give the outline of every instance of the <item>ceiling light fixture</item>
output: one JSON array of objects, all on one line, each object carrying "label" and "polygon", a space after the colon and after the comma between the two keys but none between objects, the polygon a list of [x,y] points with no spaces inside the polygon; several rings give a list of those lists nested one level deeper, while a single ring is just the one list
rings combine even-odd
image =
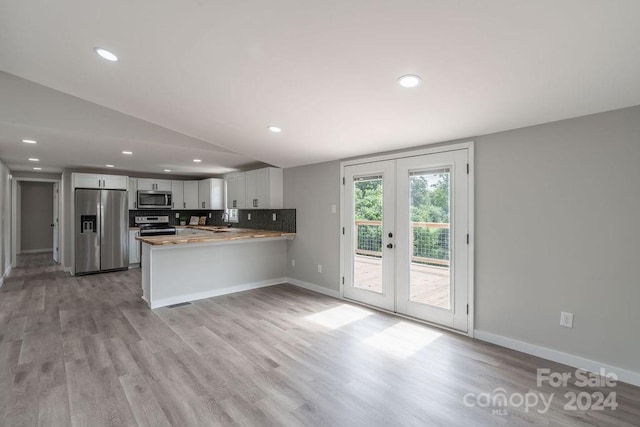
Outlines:
[{"label": "ceiling light fixture", "polygon": [[203,161],[200,159],[193,159],[193,162],[197,163],[201,163]]},{"label": "ceiling light fixture", "polygon": [[118,57],[113,53],[105,49],[97,47],[95,47],[94,50],[98,55],[107,60],[112,62],[116,62],[118,61]]},{"label": "ceiling light fixture", "polygon": [[421,83],[421,79],[419,76],[415,75],[403,75],[405,76],[401,76],[398,80],[398,84],[403,87],[408,88],[412,88],[417,86]]},{"label": "ceiling light fixture", "polygon": [[279,133],[283,130],[279,127],[275,126],[268,126],[268,130],[275,133]]},{"label": "ceiling light fixture", "polygon": [[170,172],[173,170],[169,169],[164,169],[164,172]]},{"label": "ceiling light fixture", "polygon": [[109,168],[113,168],[115,166],[111,164],[106,164],[105,167]]},{"label": "ceiling light fixture", "polygon": [[134,154],[130,151],[122,151],[122,154],[127,155],[131,155]]},{"label": "ceiling light fixture", "polygon": [[36,144],[37,142],[36,140],[26,139],[22,139],[22,142],[25,143],[32,144]]},{"label": "ceiling light fixture", "polygon": [[37,158],[28,158],[28,160],[33,162],[37,162],[40,160]]},{"label": "ceiling light fixture", "polygon": [[33,167],[33,170],[39,171],[43,169],[39,167]]}]

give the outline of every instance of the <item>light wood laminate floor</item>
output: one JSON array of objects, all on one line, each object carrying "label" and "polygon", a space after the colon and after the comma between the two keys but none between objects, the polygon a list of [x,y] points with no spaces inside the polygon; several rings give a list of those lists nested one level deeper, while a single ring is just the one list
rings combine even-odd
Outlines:
[{"label": "light wood laminate floor", "polygon": [[[566,388],[536,387],[536,367],[573,373],[570,368],[286,285],[269,287],[200,301],[181,307],[150,310],[140,301],[140,270],[76,277],[65,274],[44,255],[23,256],[0,292],[0,425],[113,426],[144,425],[150,426],[249,425],[393,426],[574,425],[640,425],[640,389],[620,383],[614,389],[600,388],[592,391],[617,392],[617,411],[564,411],[564,392],[583,390],[571,384]],[[466,406],[462,400],[467,393],[489,393],[501,387],[507,394],[532,392],[556,395],[547,414],[508,406],[506,415],[492,414],[492,408]]]}]

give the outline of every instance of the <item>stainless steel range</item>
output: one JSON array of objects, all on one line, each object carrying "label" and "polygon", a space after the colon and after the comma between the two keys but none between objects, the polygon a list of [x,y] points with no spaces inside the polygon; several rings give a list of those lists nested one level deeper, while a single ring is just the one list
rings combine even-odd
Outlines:
[{"label": "stainless steel range", "polygon": [[135,216],[135,223],[140,229],[140,236],[174,235],[176,234],[176,227],[169,225],[169,216]]}]

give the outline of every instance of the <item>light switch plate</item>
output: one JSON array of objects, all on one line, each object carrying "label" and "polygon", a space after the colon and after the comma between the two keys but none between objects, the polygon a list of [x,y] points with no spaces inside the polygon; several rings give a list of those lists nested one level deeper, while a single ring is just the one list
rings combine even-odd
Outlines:
[{"label": "light switch plate", "polygon": [[251,214],[249,213],[247,216],[247,220],[249,220],[250,222],[251,218]]},{"label": "light switch plate", "polygon": [[273,221],[276,221],[277,215],[276,213],[273,213],[272,217]]}]

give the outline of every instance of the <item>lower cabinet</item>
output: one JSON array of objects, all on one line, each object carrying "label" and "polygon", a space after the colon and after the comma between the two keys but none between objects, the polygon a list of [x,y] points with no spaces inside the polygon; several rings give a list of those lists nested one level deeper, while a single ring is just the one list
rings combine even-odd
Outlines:
[{"label": "lower cabinet", "polygon": [[139,232],[138,230],[129,230],[129,261],[130,265],[133,264],[140,264],[140,242],[136,238]]}]

